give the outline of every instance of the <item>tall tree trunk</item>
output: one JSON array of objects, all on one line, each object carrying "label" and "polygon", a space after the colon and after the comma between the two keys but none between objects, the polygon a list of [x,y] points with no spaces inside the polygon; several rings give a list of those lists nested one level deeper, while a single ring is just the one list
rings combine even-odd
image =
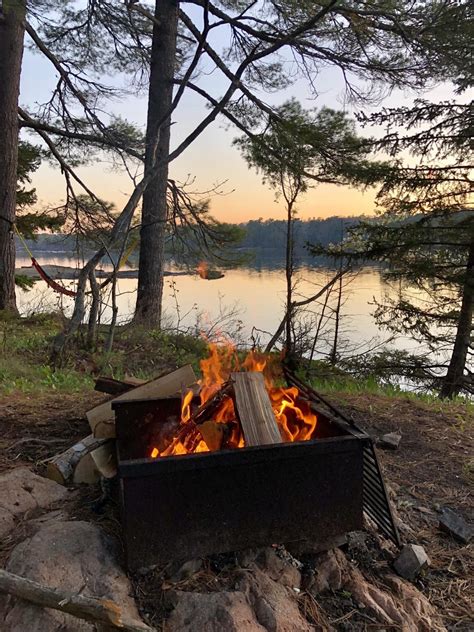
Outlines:
[{"label": "tall tree trunk", "polygon": [[24,34],[23,22],[26,14],[26,0],[4,0],[0,9],[0,310],[16,311],[15,284],[15,248],[13,228],[15,222],[18,154],[18,106]]},{"label": "tall tree trunk", "polygon": [[143,198],[142,219],[137,300],[134,321],[151,326],[159,326],[161,320],[164,262],[164,248],[166,225],[168,215],[167,196],[168,165],[166,161],[169,154],[170,138],[170,118],[169,114],[173,95],[173,83],[176,58],[176,47],[179,0],[156,0],[151,60],[146,139],[145,176],[151,170],[156,161],[164,161],[145,191]]},{"label": "tall tree trunk", "polygon": [[472,241],[469,248],[468,257],[463,288],[463,294],[461,308],[458,321],[454,346],[447,372],[441,389],[439,394],[440,398],[451,398],[460,392],[462,386],[468,351],[472,333],[474,309],[474,241]]}]

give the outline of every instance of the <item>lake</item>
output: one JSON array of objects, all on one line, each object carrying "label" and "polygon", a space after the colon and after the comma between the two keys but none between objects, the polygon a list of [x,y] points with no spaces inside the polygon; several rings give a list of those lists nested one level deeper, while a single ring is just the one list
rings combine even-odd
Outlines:
[{"label": "lake", "polygon": [[[266,262],[260,258],[257,265],[227,270],[223,278],[210,281],[201,279],[197,274],[166,277],[164,291],[164,322],[167,327],[183,330],[190,328],[197,331],[223,332],[243,343],[249,342],[253,334],[258,336],[261,343],[265,343],[278,326],[282,317],[285,298],[285,274],[281,265],[272,260]],[[375,344],[374,337],[379,341],[386,340],[390,334],[378,328],[372,315],[375,308],[373,300],[380,300],[384,294],[392,295],[395,290],[385,283],[379,270],[374,267],[363,267],[345,285],[342,308],[341,337],[361,352]],[[55,293],[42,281],[38,281],[30,292],[18,291],[18,304],[22,314],[63,309],[66,314],[70,314],[73,299]],[[296,275],[299,279],[295,292],[297,296],[304,297],[314,295],[332,276],[334,272],[326,267],[305,265],[299,267]],[[137,279],[119,279],[118,287],[119,322],[126,323],[133,313],[136,295]],[[40,263],[77,267],[77,260],[61,253],[41,253]],[[326,342],[322,341],[318,346],[320,354],[328,350],[332,336],[331,332],[333,319],[327,309],[325,318]],[[400,349],[421,352],[423,347],[408,338],[399,337],[392,345]],[[315,314],[303,314],[308,330],[313,331],[322,305],[314,304]],[[107,292],[100,322],[108,322],[111,316],[110,297]],[[29,258],[18,256],[17,268],[30,265]],[[74,289],[75,281],[60,281],[67,287]],[[337,297],[335,291],[329,303],[334,306]]]}]

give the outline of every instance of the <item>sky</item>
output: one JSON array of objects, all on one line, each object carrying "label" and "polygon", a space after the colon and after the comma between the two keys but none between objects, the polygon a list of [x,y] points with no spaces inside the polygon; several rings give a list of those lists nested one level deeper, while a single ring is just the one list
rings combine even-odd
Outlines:
[{"label": "sky", "polygon": [[[193,180],[192,190],[207,191],[219,185],[220,194],[211,197],[211,214],[221,221],[236,223],[261,218],[280,218],[285,215],[281,201],[276,201],[274,191],[262,182],[262,176],[248,167],[237,148],[232,146],[232,140],[239,135],[237,130],[230,128],[223,119],[217,119],[170,167],[170,176],[179,181]],[[331,185],[318,185],[309,190],[298,202],[298,211],[301,218],[370,214],[375,211],[375,189],[363,192],[350,188]],[[312,97],[306,83],[300,80],[286,90],[270,95],[260,93],[260,97],[274,106],[292,97],[297,98],[307,108],[327,106],[352,114],[360,109],[344,102],[344,84],[339,70],[326,68],[314,79],[319,94],[316,100]],[[48,60],[26,47],[23,61],[20,102],[25,109],[47,101],[56,81],[55,72]],[[78,173],[98,196],[115,204],[118,210],[122,209],[132,189],[130,180],[126,173],[114,171],[105,161],[76,169]],[[172,145],[176,146],[207,112],[200,96],[187,93],[173,116]],[[59,169],[43,164],[33,177],[33,184],[37,190],[40,205],[58,206],[64,198],[64,181]],[[147,99],[144,93],[130,96],[112,104],[112,111],[145,129]],[[211,90],[213,94],[223,94],[224,86],[211,68],[205,69],[199,80],[204,88]],[[397,92],[388,96],[383,105],[393,106],[412,103],[415,94]],[[423,96],[444,99],[453,95],[449,86],[439,86]],[[123,76],[119,79],[127,82],[128,78]]]}]

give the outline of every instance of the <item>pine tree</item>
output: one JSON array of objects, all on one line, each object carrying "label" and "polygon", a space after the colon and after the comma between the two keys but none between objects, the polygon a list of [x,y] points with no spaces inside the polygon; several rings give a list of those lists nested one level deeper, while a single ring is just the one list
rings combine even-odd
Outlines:
[{"label": "pine tree", "polygon": [[[420,100],[412,107],[386,110],[368,117],[360,116],[362,123],[388,125],[388,134],[376,144],[395,158],[402,152],[409,152],[416,162],[412,167],[400,163],[391,170],[378,196],[381,209],[377,220],[360,222],[343,245],[330,248],[332,254],[345,253],[356,259],[371,259],[384,263],[384,274],[387,280],[398,283],[397,298],[383,300],[374,313],[378,324],[396,333],[407,335],[428,346],[433,359],[424,362],[423,369],[433,385],[437,386],[441,397],[452,397],[462,391],[474,392],[472,374],[474,294],[474,212],[469,204],[473,189],[471,157],[472,153],[471,141],[474,122],[474,110],[470,102],[432,103]],[[318,254],[328,249],[312,248]],[[460,86],[460,92],[467,87],[464,80]]]},{"label": "pine tree", "polygon": [[[251,137],[243,136],[235,141],[248,163],[263,175],[264,182],[270,185],[284,202],[286,213],[285,275],[286,279],[286,296],[285,315],[277,331],[267,346],[268,351],[285,330],[284,348],[287,362],[296,362],[293,335],[296,313],[300,303],[294,299],[294,245],[294,228],[297,215],[297,200],[312,186],[323,183],[366,187],[382,180],[390,165],[370,160],[371,142],[357,135],[354,122],[343,113],[327,108],[307,111],[294,99],[276,109],[274,118],[263,130],[255,126]],[[336,276],[342,279],[342,269]],[[303,304],[307,305],[310,301],[304,299]]]},{"label": "pine tree", "polygon": [[0,10],[0,170],[0,310],[17,311],[15,293],[15,248],[13,228],[15,224],[18,154],[18,117],[17,113],[20,83],[20,74],[23,54],[24,20],[26,12],[26,0],[3,0]]}]

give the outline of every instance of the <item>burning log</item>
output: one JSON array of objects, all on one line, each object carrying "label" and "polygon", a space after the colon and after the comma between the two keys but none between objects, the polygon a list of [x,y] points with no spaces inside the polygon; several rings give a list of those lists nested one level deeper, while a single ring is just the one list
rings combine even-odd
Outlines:
[{"label": "burning log", "polygon": [[[163,397],[157,400],[157,409],[150,411],[135,423],[146,426],[148,439],[143,456],[154,458],[245,447],[250,446],[310,440],[314,434],[318,420],[307,400],[299,397],[299,390],[294,385],[288,388],[275,386],[269,369],[263,377],[263,371],[267,369],[267,358],[251,350],[242,363],[231,345],[219,347],[211,343],[209,357],[201,362],[203,377],[199,384],[199,390],[188,389],[182,400],[180,413],[176,410],[167,415]],[[172,419],[180,419],[173,436],[164,442],[164,432],[152,431],[154,423],[158,428],[170,424]],[[198,394],[202,406],[192,414],[192,406]],[[137,456],[137,448],[128,453]],[[239,372],[240,366],[245,371]]]},{"label": "burning log", "polygon": [[225,440],[226,434],[229,434],[229,432],[227,424],[217,423],[212,420],[209,420],[199,425],[199,431],[210,451],[220,450]]},{"label": "burning log", "polygon": [[130,619],[119,604],[107,599],[99,599],[71,593],[44,586],[34,581],[8,572],[0,569],[0,591],[45,608],[50,608],[64,612],[84,620],[104,624],[115,629],[120,629],[129,632],[153,632],[153,629],[138,619]]},{"label": "burning log", "polygon": [[231,374],[233,385],[237,413],[245,439],[246,446],[252,446],[281,443],[282,439],[265,384],[263,373],[255,371],[251,372],[239,372]]},{"label": "burning log", "polygon": [[[179,446],[186,446],[185,451],[191,452],[195,451],[200,442],[201,436],[206,444],[204,433],[207,431],[208,437],[211,431],[208,426],[204,428],[204,423],[210,419],[223,402],[230,394],[233,385],[229,382],[226,383],[211,397],[192,414],[187,419],[170,445],[161,453],[155,447],[150,455],[154,458],[158,456],[168,456],[174,454],[177,449],[180,454]],[[203,432],[200,431],[202,426]]]},{"label": "burning log", "polygon": [[210,398],[193,413],[188,422],[196,424],[201,424],[206,420],[210,419],[222,403],[225,398],[229,396],[232,390],[232,383],[227,382]]},{"label": "burning log", "polygon": [[97,460],[92,457],[91,461],[87,464],[89,469],[96,467],[105,476],[109,478],[115,474],[116,468],[111,442],[107,439],[100,439],[95,437],[91,434],[65,451],[57,455],[48,463],[47,470],[47,477],[63,485],[73,480],[76,482],[90,482],[90,472],[80,474],[82,480],[75,479],[76,468],[85,457],[98,450],[102,451],[96,455]]}]

